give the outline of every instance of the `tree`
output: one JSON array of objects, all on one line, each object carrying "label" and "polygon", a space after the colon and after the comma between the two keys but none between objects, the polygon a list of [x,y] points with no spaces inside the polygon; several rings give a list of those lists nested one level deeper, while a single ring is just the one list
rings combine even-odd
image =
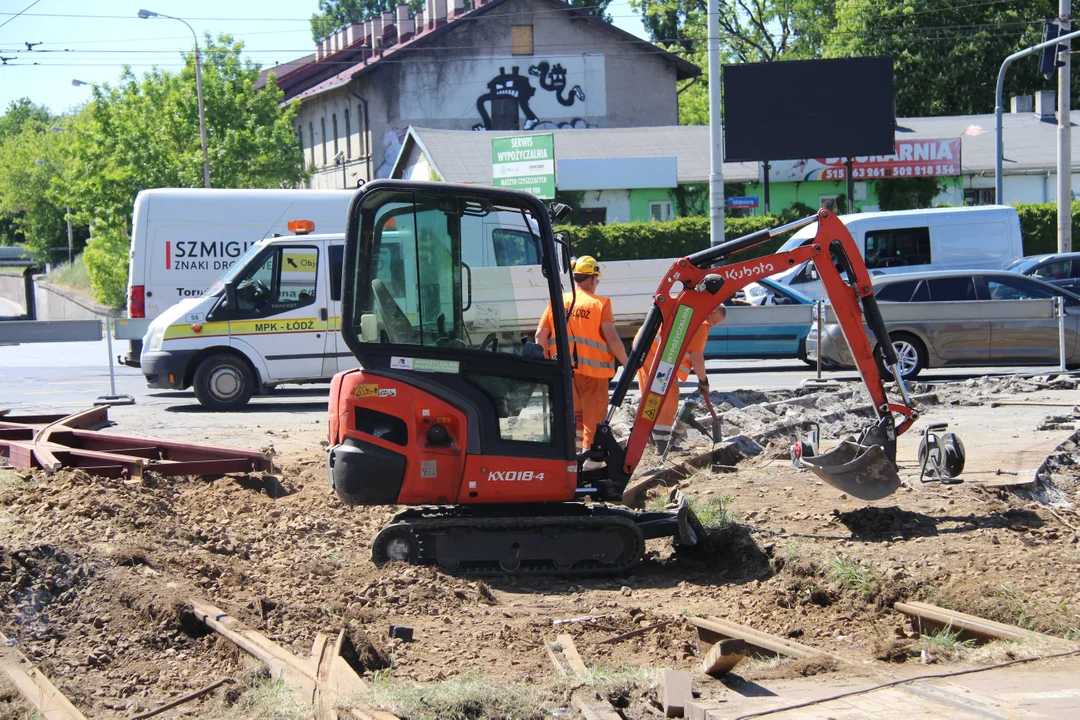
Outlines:
[{"label": "tree", "polygon": [[[95,86],[92,100],[68,129],[73,141],[69,156],[64,160],[75,218],[91,226],[92,236],[84,255],[95,295],[103,304],[123,305],[127,279],[127,261],[133,201],[139,190],[160,187],[202,187],[202,167],[193,55],[185,55],[185,67],[178,74],[155,69],[138,78],[127,68],[116,86]],[[291,186],[305,178],[302,153],[292,125],[299,103],[282,108],[283,94],[272,81],[256,92],[260,66],[240,59],[242,44],[222,35],[215,41],[208,37],[202,61],[202,76],[212,186],[220,188],[270,188]]]},{"label": "tree", "polygon": [[941,190],[938,179],[930,177],[922,178],[894,178],[875,181],[879,208],[883,211],[905,210],[931,207],[933,200]]},{"label": "tree", "polygon": [[49,127],[60,119],[51,116],[46,108],[34,105],[29,99],[24,98],[10,103],[6,113],[0,117],[0,245],[22,244],[44,262],[60,260],[57,248],[66,247],[65,204],[52,189],[54,179],[62,168],[58,144],[51,142]]},{"label": "tree", "polygon": [[[723,63],[765,62],[816,57],[833,19],[833,8],[837,0],[737,0],[719,3],[720,58]],[[705,0],[631,0],[632,6],[642,14],[643,23],[652,41],[656,44],[680,55],[704,69],[708,67],[707,50],[707,4]],[[708,124],[708,78],[704,74],[679,95],[679,124]]]},{"label": "tree", "polygon": [[[993,113],[997,73],[1002,61],[1012,53],[1042,41],[1042,18],[1053,17],[1059,12],[1057,0],[1003,0],[953,3],[936,0],[836,0],[836,30],[825,35],[824,52],[829,57],[892,56],[894,64],[897,117],[910,117]],[[1016,63],[1006,76],[1006,95],[1053,87],[1056,80],[1044,80],[1037,75],[1038,57]]]}]

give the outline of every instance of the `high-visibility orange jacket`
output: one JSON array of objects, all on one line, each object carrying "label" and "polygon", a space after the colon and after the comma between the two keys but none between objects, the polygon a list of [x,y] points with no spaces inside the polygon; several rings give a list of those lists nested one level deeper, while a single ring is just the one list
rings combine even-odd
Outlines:
[{"label": "high-visibility orange jacket", "polygon": [[[693,370],[689,355],[703,352],[708,339],[709,332],[711,327],[708,322],[703,322],[692,338],[680,360],[677,376],[679,382],[685,381]],[[658,334],[654,340],[641,367],[641,372],[647,372],[660,346],[660,338]],[[638,339],[635,335],[635,345]]]},{"label": "high-visibility orange jacket", "polygon": [[[563,295],[565,313],[573,305],[573,310],[567,324],[571,354],[575,367],[575,373],[586,377],[609,378],[614,377],[616,365],[615,357],[601,331],[601,323],[606,322],[615,323],[609,298],[593,295],[578,288],[575,294],[566,291]],[[547,327],[550,332],[548,340],[549,354],[555,355],[554,327],[550,302],[540,321],[540,327]]]}]

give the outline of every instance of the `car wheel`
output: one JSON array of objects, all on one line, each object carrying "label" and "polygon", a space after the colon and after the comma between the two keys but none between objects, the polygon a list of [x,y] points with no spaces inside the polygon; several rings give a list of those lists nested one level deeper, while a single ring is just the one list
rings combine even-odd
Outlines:
[{"label": "car wheel", "polygon": [[253,392],[255,384],[254,374],[244,359],[233,355],[223,354],[215,354],[203,360],[195,372],[193,385],[196,396],[200,403],[208,409],[216,411],[231,411],[244,406],[249,400]]},{"label": "car wheel", "polygon": [[[894,350],[897,356],[901,378],[906,380],[915,379],[927,365],[927,352],[921,341],[915,337],[904,333],[898,333],[890,335]],[[878,360],[879,370],[886,381],[891,377],[891,371],[887,369],[882,361]]]}]

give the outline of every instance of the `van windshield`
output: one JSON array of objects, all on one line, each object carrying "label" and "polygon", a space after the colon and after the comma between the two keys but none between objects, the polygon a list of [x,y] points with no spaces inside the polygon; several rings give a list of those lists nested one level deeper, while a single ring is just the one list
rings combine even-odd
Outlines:
[{"label": "van windshield", "polygon": [[239,274],[248,264],[251,259],[263,249],[264,245],[261,243],[257,243],[250,246],[220,278],[212,284],[205,294],[207,296],[211,296],[222,292],[225,284],[235,279]]}]

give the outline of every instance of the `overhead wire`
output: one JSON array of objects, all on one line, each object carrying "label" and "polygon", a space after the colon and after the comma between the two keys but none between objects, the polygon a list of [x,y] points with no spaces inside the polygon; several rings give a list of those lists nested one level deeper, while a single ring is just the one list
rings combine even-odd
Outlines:
[{"label": "overhead wire", "polygon": [[0,15],[12,15],[9,19],[0,24],[0,29],[22,15],[27,12],[26,11],[30,9],[42,0],[34,0],[32,3],[21,11],[17,13],[12,14],[8,13],[0,13]]}]

